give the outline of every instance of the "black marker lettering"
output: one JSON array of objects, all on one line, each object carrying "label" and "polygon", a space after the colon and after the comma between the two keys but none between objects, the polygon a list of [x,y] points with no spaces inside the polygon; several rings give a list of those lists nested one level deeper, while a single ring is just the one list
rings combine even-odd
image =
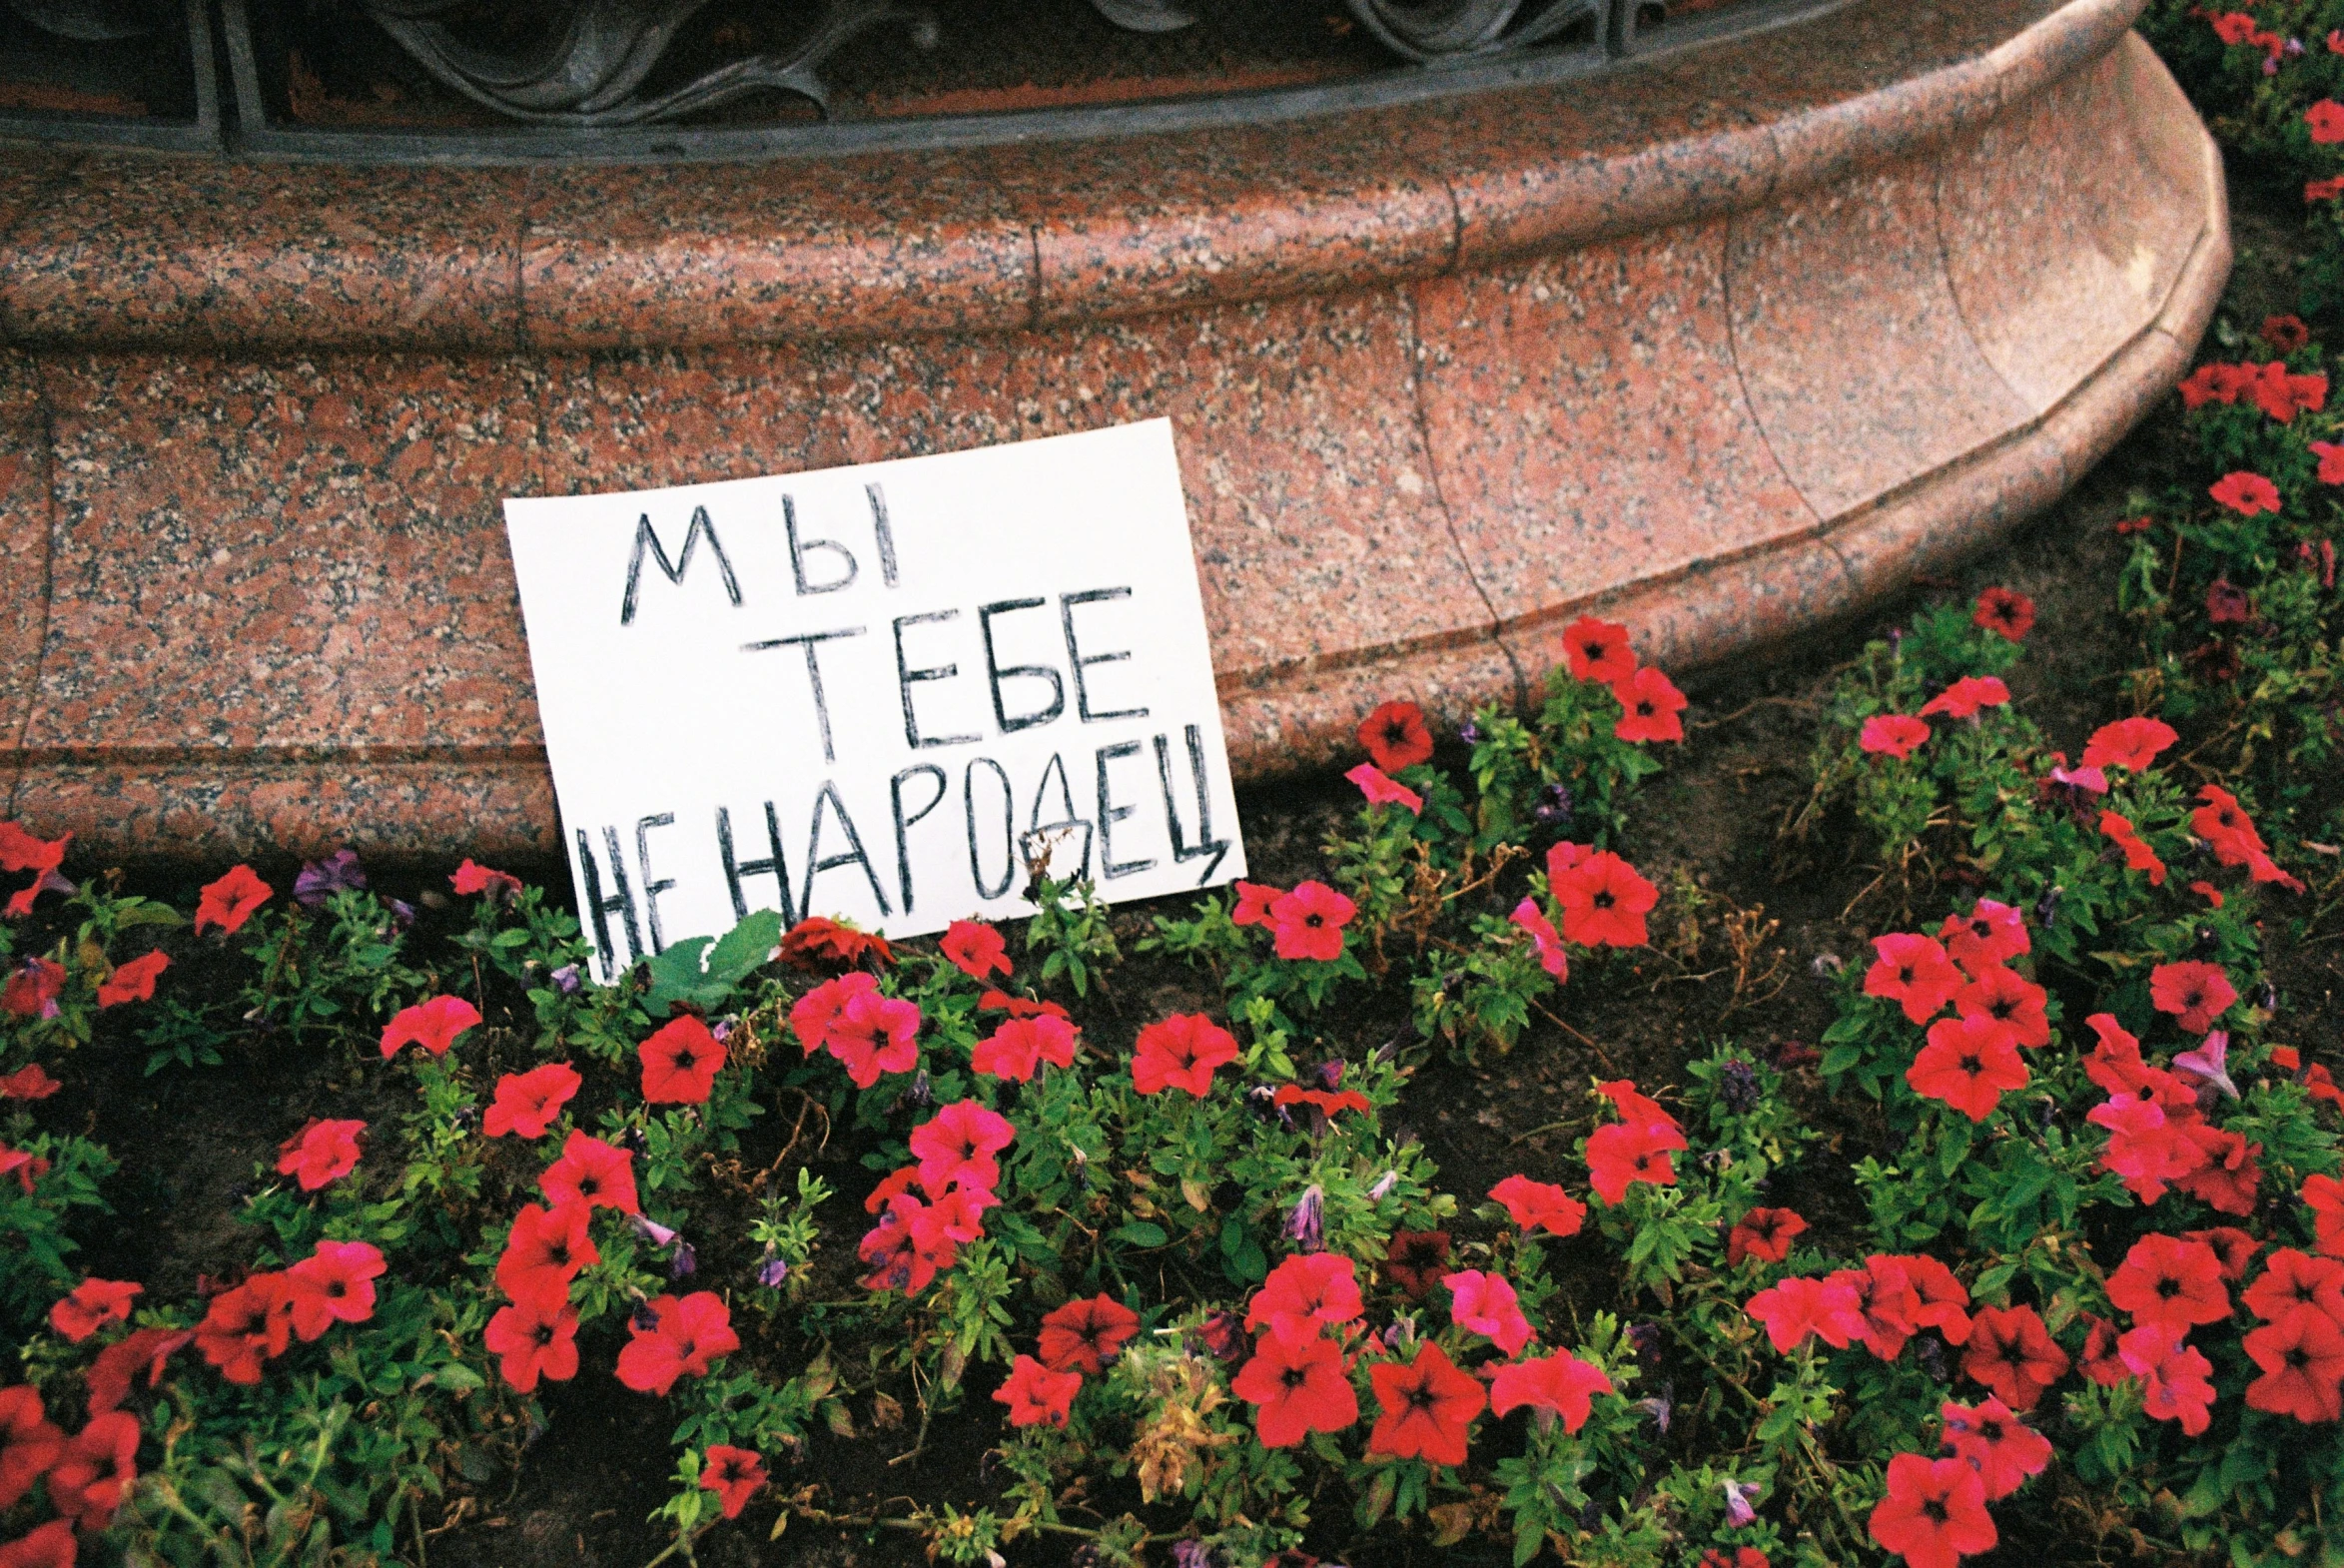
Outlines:
[{"label": "black marker lettering", "polygon": [[586,902],[605,976],[614,980],[621,971],[609,930],[608,916],[613,913],[622,914],[630,965],[643,956],[635,906],[615,828],[606,827],[602,830],[617,894],[607,900],[603,897],[598,867],[585,829],[576,830],[577,853],[585,884]]},{"label": "black marker lettering", "polygon": [[907,744],[914,750],[974,743],[982,739],[978,734],[922,738],[919,732],[912,689],[916,683],[948,680],[958,676],[957,663],[919,669],[909,668],[904,645],[904,631],[907,625],[954,620],[961,612],[956,609],[897,617],[893,623],[902,707]]},{"label": "black marker lettering", "polygon": [[635,840],[638,864],[643,881],[643,906],[650,939],[650,950],[655,955],[663,951],[665,947],[657,904],[658,895],[675,887],[674,879],[654,880],[648,848],[648,833],[652,828],[672,826],[675,820],[673,812],[641,817],[635,824]]},{"label": "black marker lettering", "polygon": [[1147,707],[1093,713],[1089,707],[1086,671],[1088,666],[1129,660],[1132,656],[1129,650],[1090,655],[1081,652],[1074,619],[1074,607],[1079,604],[1131,597],[1132,589],[1128,586],[1091,590],[1063,595],[1061,601],[1063,628],[1073,670],[1080,716],[1083,722],[1096,722],[1124,718],[1149,716]]},{"label": "black marker lettering", "polygon": [[[1064,684],[1058,671],[1051,666],[1029,665],[1003,666],[998,662],[991,617],[1012,611],[1044,607],[1047,601],[1038,597],[996,602],[979,607],[979,613],[994,709],[1002,732],[1009,733],[1050,723],[1063,715],[1065,708]],[[1006,711],[1001,688],[1004,680],[1016,678],[1048,680],[1054,693],[1047,707],[1014,717]]]},{"label": "black marker lettering", "polygon": [[756,651],[792,645],[803,647],[811,691],[815,703],[825,762],[835,761],[832,733],[825,692],[817,655],[817,646],[820,642],[863,636],[868,628],[853,627],[821,632],[797,635],[744,644],[741,651]]},{"label": "black marker lettering", "polygon": [[[970,762],[964,772],[964,796],[972,877],[980,898],[988,900],[1004,897],[1011,886],[1018,868],[1018,858],[1014,841],[1013,794],[1009,776],[1001,764],[991,758],[977,757]],[[981,766],[990,769],[998,782],[1002,796],[1002,837],[1004,868],[998,883],[989,886],[982,869],[974,785],[975,772]]]},{"label": "black marker lettering", "polygon": [[1117,806],[1113,802],[1109,766],[1111,761],[1140,754],[1143,745],[1136,739],[1098,749],[1096,756],[1096,773],[1098,804],[1098,829],[1102,880],[1109,881],[1148,870],[1158,863],[1154,857],[1119,863],[1113,858],[1112,839],[1113,824],[1136,814],[1138,807],[1130,805]]},{"label": "black marker lettering", "polygon": [[784,927],[794,927],[798,921],[774,804],[768,800],[764,805],[770,853],[767,859],[743,863],[737,861],[729,810],[722,806],[716,807],[716,828],[721,860],[736,920],[746,919],[749,910],[742,884],[743,877],[755,875],[772,875],[778,885]]},{"label": "black marker lettering", "polygon": [[[1020,840],[1021,856],[1030,861],[1047,848],[1060,829],[1081,827],[1083,831],[1081,858],[1076,862],[1073,877],[1087,876],[1094,833],[1092,823],[1078,814],[1072,799],[1071,788],[1062,755],[1054,753],[1044,770],[1038,785],[1027,833]],[[1047,823],[1042,822],[1041,815],[1049,787],[1054,774],[1061,792],[1064,815]]]},{"label": "black marker lettering", "polygon": [[[922,820],[942,801],[948,791],[948,777],[942,768],[932,764],[918,764],[898,772],[891,781],[891,802],[898,862],[901,904],[906,915],[910,916],[914,909],[914,888],[911,863],[908,850],[908,829]],[[924,774],[933,781],[935,791],[930,800],[909,817],[905,816],[904,785],[908,780]]]},{"label": "black marker lettering", "polygon": [[1175,802],[1168,738],[1160,733],[1154,743],[1173,857],[1176,864],[1210,856],[1196,886],[1205,886],[1231,846],[1228,841],[1215,841],[1212,836],[1206,762],[1199,726],[1185,726],[1185,741],[1192,775],[1198,818],[1196,846],[1187,846]]},{"label": "black marker lettering", "polygon": [[[820,789],[812,815],[806,873],[800,908],[810,914],[815,907],[812,896],[815,879],[823,872],[849,865],[861,865],[882,916],[890,915],[892,910],[863,846],[858,832],[833,782],[825,780]],[[821,857],[820,844],[826,808],[835,812],[850,846],[847,852],[826,859]]]},{"label": "black marker lettering", "polygon": [[702,535],[706,537],[731,604],[739,608],[743,598],[732,567],[717,536],[705,507],[695,507],[679,556],[671,563],[646,513],[641,514],[629,561],[619,625],[630,625],[637,610],[640,576],[647,549],[669,582],[680,585]]},{"label": "black marker lettering", "polygon": [[866,484],[866,492],[872,510],[875,535],[880,557],[884,585],[892,588],[899,585],[899,575],[891,524],[883,490],[877,482]]},{"label": "black marker lettering", "polygon": [[[813,539],[801,541],[793,498],[785,493],[782,500],[786,533],[797,594],[801,596],[839,591],[848,587],[856,580],[859,568],[855,557],[843,544],[831,539]],[[819,583],[810,581],[807,571],[807,556],[820,549],[833,552],[844,561],[844,573],[833,580]]]}]

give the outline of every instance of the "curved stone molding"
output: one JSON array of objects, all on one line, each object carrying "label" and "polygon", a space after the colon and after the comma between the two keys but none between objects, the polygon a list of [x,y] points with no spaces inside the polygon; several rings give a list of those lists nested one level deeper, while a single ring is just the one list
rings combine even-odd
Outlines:
[{"label": "curved stone molding", "polygon": [[428,173],[31,156],[0,162],[0,750],[14,814],[107,852],[470,848],[487,855],[554,851],[555,826],[497,501],[502,495],[652,486],[942,450],[1165,414],[1174,421],[1229,735],[1241,777],[1340,756],[1361,711],[1407,693],[1450,722],[1556,660],[1559,628],[1588,610],[1628,620],[1648,658],[1687,669],[1849,612],[1978,547],[2054,499],[2172,385],[2209,318],[2230,261],[2219,159],[2170,77],[2128,27],[2140,0],[1870,0],[1830,17],[1570,87],[1520,88],[1319,121],[1108,141],[720,167]]}]

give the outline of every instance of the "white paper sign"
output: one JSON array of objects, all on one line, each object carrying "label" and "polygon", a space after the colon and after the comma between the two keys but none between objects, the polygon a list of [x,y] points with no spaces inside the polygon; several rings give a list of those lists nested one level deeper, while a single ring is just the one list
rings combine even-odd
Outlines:
[{"label": "white paper sign", "polygon": [[506,500],[505,511],[542,720],[577,896],[602,978],[678,941],[725,932],[752,909],[844,918],[894,937],[936,932],[958,917],[1027,915],[1028,856],[1048,852],[1054,877],[1086,873],[1113,902],[1229,882],[1245,869],[1171,427],[1165,419],[1031,442],[829,470],[629,493]]}]

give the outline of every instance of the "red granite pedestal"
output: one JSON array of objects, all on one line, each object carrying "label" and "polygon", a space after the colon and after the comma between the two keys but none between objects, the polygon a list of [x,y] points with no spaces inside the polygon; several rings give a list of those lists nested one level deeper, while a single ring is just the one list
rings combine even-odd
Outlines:
[{"label": "red granite pedestal", "polygon": [[1241,129],[729,166],[422,171],[0,152],[0,753],[13,815],[101,852],[361,848],[551,852],[556,828],[498,503],[506,495],[645,486],[898,456],[1168,414],[1176,428],[1228,730],[1241,777],[1336,756],[1365,707],[1404,693],[1452,719],[1555,658],[1554,633],[1583,610],[1627,620],[1649,659],[1683,670],[1852,609],[1994,538],[2070,485],[2185,368],[2229,267],[2218,158],[2173,81],[2128,29],[2141,0],[1860,0],[1823,18],[1582,80]]}]

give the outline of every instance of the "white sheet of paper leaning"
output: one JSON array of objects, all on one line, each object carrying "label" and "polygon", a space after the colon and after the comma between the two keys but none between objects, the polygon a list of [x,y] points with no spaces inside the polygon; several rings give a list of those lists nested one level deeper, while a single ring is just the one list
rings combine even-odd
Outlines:
[{"label": "white sheet of paper leaning", "polygon": [[1026,915],[1029,859],[1043,856],[1061,881],[1086,873],[1111,902],[1226,883],[1245,871],[1171,425],[1158,420],[1022,443],[834,469],[636,492],[506,500],[506,520],[566,849],[601,979],[685,939],[722,934],[753,910],[842,918],[895,937],[935,932],[957,918]]}]

